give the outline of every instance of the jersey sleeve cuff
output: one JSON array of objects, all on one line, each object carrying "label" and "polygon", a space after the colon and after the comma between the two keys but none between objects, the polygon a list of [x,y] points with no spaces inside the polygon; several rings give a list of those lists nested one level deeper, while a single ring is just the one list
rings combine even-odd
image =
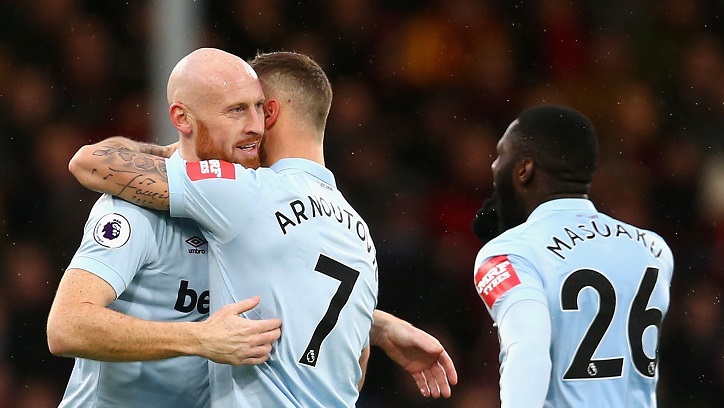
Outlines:
[{"label": "jersey sleeve cuff", "polygon": [[166,164],[168,177],[169,195],[169,205],[170,215],[173,217],[186,217],[186,210],[184,190],[185,167],[185,161],[180,159],[166,159]]},{"label": "jersey sleeve cuff", "polygon": [[68,267],[68,269],[81,269],[90,272],[104,280],[111,285],[117,297],[126,290],[127,284],[119,274],[112,268],[104,263],[92,258],[81,256],[75,256]]}]

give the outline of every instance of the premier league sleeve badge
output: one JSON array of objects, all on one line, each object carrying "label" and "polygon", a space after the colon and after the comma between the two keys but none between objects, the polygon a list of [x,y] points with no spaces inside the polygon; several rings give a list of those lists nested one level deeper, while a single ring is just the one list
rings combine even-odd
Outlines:
[{"label": "premier league sleeve badge", "polygon": [[129,221],[123,216],[117,213],[109,213],[100,218],[94,228],[94,240],[100,245],[112,249],[120,248],[128,242],[131,234],[131,227]]}]

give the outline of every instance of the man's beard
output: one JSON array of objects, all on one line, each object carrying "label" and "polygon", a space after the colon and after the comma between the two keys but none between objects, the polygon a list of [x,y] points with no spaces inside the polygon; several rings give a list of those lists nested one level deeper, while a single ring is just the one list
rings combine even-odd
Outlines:
[{"label": "man's beard", "polygon": [[483,205],[476,213],[471,225],[474,233],[483,244],[484,244],[496,237],[502,232],[501,228],[500,213],[500,204],[498,192],[494,191],[492,195],[484,201]]},{"label": "man's beard", "polygon": [[195,143],[196,154],[200,160],[206,160],[217,159],[227,161],[231,161],[229,155],[216,145],[214,139],[212,138],[208,129],[203,122],[199,121],[198,124],[198,130]]},{"label": "man's beard", "polygon": [[198,124],[198,130],[195,144],[196,154],[199,160],[206,160],[217,159],[233,163],[240,164],[246,168],[251,168],[255,169],[259,167],[259,156],[251,157],[241,162],[233,157],[232,151],[224,150],[222,146],[217,146],[215,140],[210,134],[209,130],[203,122],[199,121]]},{"label": "man's beard", "polygon": [[513,187],[512,181],[512,177],[503,177],[501,182],[496,182],[496,192],[499,198],[499,219],[500,233],[504,232],[521,224],[526,221],[527,216],[522,198],[518,194]]},{"label": "man's beard", "polygon": [[259,165],[264,165],[265,167],[269,167],[271,163],[268,163],[267,158],[265,143],[266,143],[267,137],[264,137],[260,142],[258,151],[258,155]]},{"label": "man's beard", "polygon": [[508,174],[496,181],[496,187],[491,197],[485,200],[482,207],[477,211],[472,223],[472,229],[474,233],[483,244],[488,242],[502,233],[523,223],[526,219],[525,209],[522,201],[513,188],[512,182],[509,171]]}]

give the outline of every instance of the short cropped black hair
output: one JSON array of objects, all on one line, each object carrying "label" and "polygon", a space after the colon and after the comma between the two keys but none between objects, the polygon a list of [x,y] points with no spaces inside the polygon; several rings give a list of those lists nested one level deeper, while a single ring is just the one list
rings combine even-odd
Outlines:
[{"label": "short cropped black hair", "polygon": [[515,146],[520,158],[529,157],[533,160],[536,166],[560,182],[589,185],[593,179],[599,147],[598,138],[594,127],[586,116],[575,110],[567,107],[551,105],[544,105],[527,109],[518,116],[517,123],[511,130]]}]

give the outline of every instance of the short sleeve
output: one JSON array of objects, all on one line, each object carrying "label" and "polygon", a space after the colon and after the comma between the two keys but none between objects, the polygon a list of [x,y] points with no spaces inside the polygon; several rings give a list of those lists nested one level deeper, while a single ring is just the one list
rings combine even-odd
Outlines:
[{"label": "short sleeve", "polygon": [[251,217],[260,196],[260,184],[256,172],[245,168],[240,165],[217,160],[211,160],[195,162],[185,162],[180,159],[171,158],[166,160],[168,172],[170,199],[170,213],[172,217],[180,217],[193,219],[205,230],[209,232],[221,243],[228,242],[240,233]]},{"label": "short sleeve", "polygon": [[70,262],[68,269],[82,269],[98,276],[110,284],[113,288],[117,297],[123,293],[139,269],[150,261],[157,251],[152,227],[149,218],[152,214],[148,211],[119,199],[104,195],[95,204],[85,225],[81,244]]},{"label": "short sleeve", "polygon": [[476,290],[486,306],[494,322],[504,315],[508,308],[515,303],[522,300],[534,300],[547,305],[543,284],[534,266],[522,256],[510,254],[487,254],[484,247],[478,255],[475,262],[474,281]]}]

